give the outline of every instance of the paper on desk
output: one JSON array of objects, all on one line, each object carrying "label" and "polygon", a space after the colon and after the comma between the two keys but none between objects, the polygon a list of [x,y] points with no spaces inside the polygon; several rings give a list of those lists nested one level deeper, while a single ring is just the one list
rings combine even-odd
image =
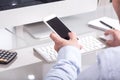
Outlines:
[{"label": "paper on desk", "polygon": [[101,23],[100,24],[100,20],[108,24],[114,28],[118,30],[120,30],[120,25],[118,20],[107,17],[103,17],[89,22],[88,23],[89,27],[91,27],[101,30],[106,31],[104,30],[109,30],[110,28]]},{"label": "paper on desk", "polygon": [[4,29],[0,29],[0,49],[6,49],[7,50],[12,49],[13,45],[12,44],[13,39],[12,41],[13,38],[11,37],[13,37],[11,33],[10,33]]}]

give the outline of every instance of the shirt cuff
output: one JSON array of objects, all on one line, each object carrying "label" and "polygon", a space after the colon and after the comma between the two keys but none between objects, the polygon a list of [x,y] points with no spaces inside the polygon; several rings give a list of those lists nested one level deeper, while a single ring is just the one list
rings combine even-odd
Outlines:
[{"label": "shirt cuff", "polygon": [[61,48],[58,52],[58,60],[63,59],[69,60],[71,62],[80,70],[81,68],[81,53],[80,49],[77,48],[73,46],[65,46]]}]

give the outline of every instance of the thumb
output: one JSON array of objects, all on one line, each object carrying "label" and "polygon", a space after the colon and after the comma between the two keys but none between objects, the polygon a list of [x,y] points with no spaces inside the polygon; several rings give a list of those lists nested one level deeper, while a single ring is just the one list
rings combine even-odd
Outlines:
[{"label": "thumb", "polygon": [[107,32],[106,30],[104,34],[107,35],[111,34],[112,36],[114,34],[114,30],[107,30]]},{"label": "thumb", "polygon": [[56,43],[61,42],[63,39],[58,35],[56,33],[52,32],[50,35],[50,38]]},{"label": "thumb", "polygon": [[113,41],[112,40],[108,40],[107,42],[106,40],[106,44],[109,46],[113,46]]}]

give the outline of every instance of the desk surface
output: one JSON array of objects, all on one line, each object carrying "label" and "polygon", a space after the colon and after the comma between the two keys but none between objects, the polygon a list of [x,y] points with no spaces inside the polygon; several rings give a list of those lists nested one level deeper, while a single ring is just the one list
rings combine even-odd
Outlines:
[{"label": "desk surface", "polygon": [[[28,75],[35,75],[36,79],[37,80],[41,80],[48,70],[51,66],[53,64],[48,64],[43,62],[41,58],[36,56],[33,51],[33,47],[40,47],[42,43],[43,44],[47,43],[51,41],[49,38],[43,40],[35,39],[34,39],[25,32],[23,33],[22,34],[22,38],[24,35],[24,40],[27,41],[26,45],[21,45],[21,44],[25,44],[21,42],[20,41],[17,45],[17,48],[20,48],[15,50],[18,52],[18,56],[17,56],[16,60],[15,60],[11,63],[7,65],[0,65],[0,80],[27,80]],[[97,31],[98,34],[102,32],[95,29],[88,27],[87,22],[88,24],[88,21],[105,16],[109,15],[107,16],[109,17],[116,18],[116,15],[114,13],[112,8],[111,7],[111,6],[106,7],[108,8],[100,8],[93,12],[82,14],[80,14],[64,18],[62,18],[63,21],[68,27],[69,28],[73,31],[77,33],[79,35],[84,34],[90,32]],[[93,53],[92,55],[88,55],[86,58],[86,55],[84,60],[87,61],[85,60],[89,58],[93,58],[92,64],[94,61],[95,63],[95,56]],[[89,65],[92,63],[86,62],[88,63],[83,65]],[[41,25],[40,26],[44,24],[42,23],[37,23]],[[9,75],[12,77],[5,77]],[[102,13],[99,13],[100,12]],[[20,46],[19,45],[20,43]]]}]

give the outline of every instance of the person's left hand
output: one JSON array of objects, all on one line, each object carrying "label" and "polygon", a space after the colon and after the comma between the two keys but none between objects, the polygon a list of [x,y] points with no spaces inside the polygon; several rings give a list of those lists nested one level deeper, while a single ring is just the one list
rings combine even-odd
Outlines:
[{"label": "person's left hand", "polygon": [[106,43],[108,46],[113,47],[120,46],[120,31],[116,30],[107,30],[106,32],[105,30],[105,35],[112,35],[113,39],[114,40],[107,40]]},{"label": "person's left hand", "polygon": [[58,35],[54,33],[51,33],[50,35],[51,39],[55,42],[55,46],[54,47],[56,51],[60,51],[58,50],[63,47],[68,45],[73,46],[80,49],[81,48],[83,47],[81,46],[80,46],[78,42],[77,37],[75,34],[76,33],[71,32],[69,33],[68,34],[70,38],[69,40],[66,40],[62,38]]}]

